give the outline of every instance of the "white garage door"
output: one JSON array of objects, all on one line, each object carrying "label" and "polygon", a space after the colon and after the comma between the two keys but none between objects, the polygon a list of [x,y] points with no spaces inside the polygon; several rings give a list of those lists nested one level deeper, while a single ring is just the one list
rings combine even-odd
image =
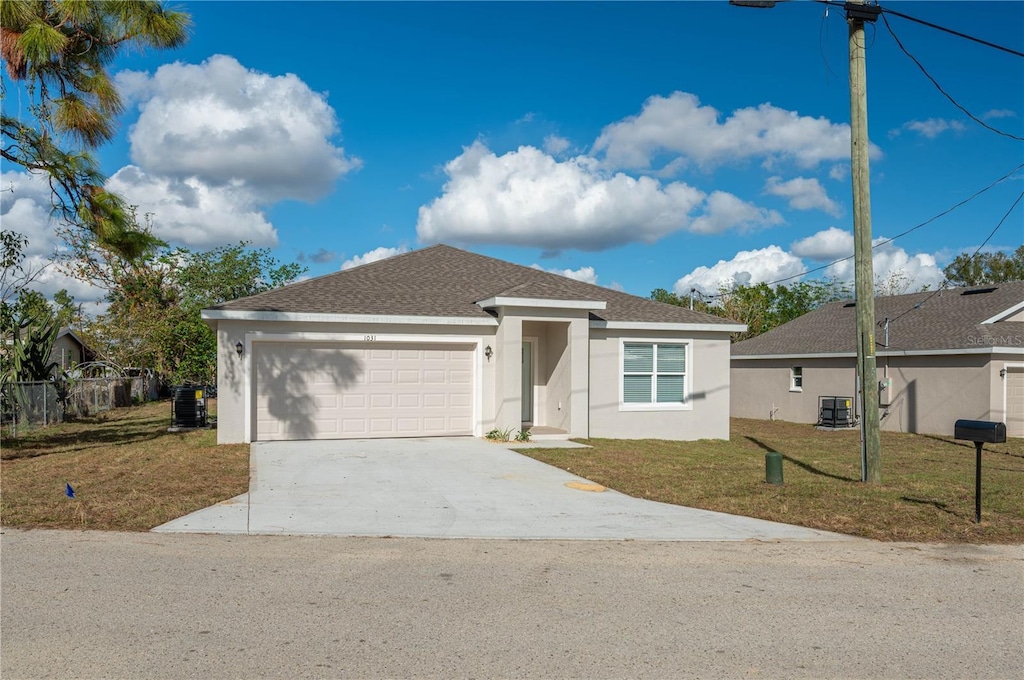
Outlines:
[{"label": "white garage door", "polygon": [[473,410],[473,348],[465,345],[427,344],[327,344],[258,342],[253,345],[256,378],[255,419],[255,440],[288,440],[471,435]]},{"label": "white garage door", "polygon": [[1024,437],[1024,367],[1007,367],[1007,372],[1005,377],[1006,401],[1005,407],[1006,411],[1006,420],[1007,436]]}]

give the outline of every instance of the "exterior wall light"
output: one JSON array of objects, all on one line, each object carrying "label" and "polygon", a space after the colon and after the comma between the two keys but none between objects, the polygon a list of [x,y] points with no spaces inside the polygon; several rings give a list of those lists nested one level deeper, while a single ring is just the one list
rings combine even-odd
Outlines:
[{"label": "exterior wall light", "polygon": [[241,359],[244,349],[244,348],[243,344],[239,341],[240,342],[236,342],[235,349],[235,350],[237,354]]},{"label": "exterior wall light", "polygon": [[1007,369],[1006,368],[1002,368],[999,372],[1000,377],[1005,379],[1007,373]]},{"label": "exterior wall light", "polygon": [[484,354],[488,361],[490,361],[493,355],[493,351],[490,345],[487,345],[484,350]]}]

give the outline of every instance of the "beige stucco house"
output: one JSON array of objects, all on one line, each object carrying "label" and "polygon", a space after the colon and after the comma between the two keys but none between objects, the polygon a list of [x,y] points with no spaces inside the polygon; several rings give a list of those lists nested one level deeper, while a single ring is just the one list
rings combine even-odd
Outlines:
[{"label": "beige stucco house", "polygon": [[223,443],[263,440],[482,435],[494,429],[552,434],[556,436],[676,439],[729,438],[729,334],[743,329],[742,324],[442,245],[437,245],[226,303],[202,312],[218,338],[218,440]]},{"label": "beige stucco house", "polygon": [[[1024,281],[877,298],[875,302],[876,330],[875,335],[882,429],[895,431],[952,435],[954,421],[963,418],[1006,422],[1009,436],[1024,436]],[[849,301],[829,304],[762,335],[732,346],[731,408],[733,416],[815,423],[819,417],[820,397],[856,397],[855,304]]]},{"label": "beige stucco house", "polygon": [[65,371],[70,370],[76,366],[92,359],[92,352],[71,328],[61,328],[50,355],[50,361],[56,363],[59,370]]}]

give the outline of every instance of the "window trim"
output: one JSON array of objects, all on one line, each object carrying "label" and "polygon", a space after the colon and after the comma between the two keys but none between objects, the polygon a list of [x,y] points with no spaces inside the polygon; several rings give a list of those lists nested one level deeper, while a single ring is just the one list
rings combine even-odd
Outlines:
[{"label": "window trim", "polygon": [[[799,393],[803,391],[802,381],[803,383],[803,366],[801,365],[790,366],[790,380],[789,391],[795,393]],[[796,378],[799,378],[800,384],[796,385]],[[799,375],[797,375],[797,371],[799,371]]]},{"label": "window trim", "polygon": [[[652,338],[648,337],[636,338],[624,338],[619,338],[619,348],[617,368],[618,372],[618,411],[623,412],[635,411],[640,412],[687,411],[693,410],[692,389],[692,373],[694,340],[687,338]],[[635,343],[648,344],[653,346],[652,350],[655,358],[655,369],[656,369],[657,345],[683,345],[685,355],[683,375],[683,391],[684,399],[682,403],[653,402],[649,403],[628,403],[624,402],[625,380],[625,345]],[[657,370],[652,371],[652,383],[656,383]],[[652,397],[656,393],[652,388]]]}]

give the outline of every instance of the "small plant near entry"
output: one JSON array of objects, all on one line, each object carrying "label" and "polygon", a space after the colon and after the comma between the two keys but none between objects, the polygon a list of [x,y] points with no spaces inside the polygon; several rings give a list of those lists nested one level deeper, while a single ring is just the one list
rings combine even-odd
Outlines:
[{"label": "small plant near entry", "polygon": [[512,436],[513,428],[501,429],[496,428],[486,433],[485,438],[492,441],[509,442]]},{"label": "small plant near entry", "polygon": [[529,442],[531,439],[531,435],[529,429],[525,430],[521,430],[515,437],[515,441],[520,442]]}]

